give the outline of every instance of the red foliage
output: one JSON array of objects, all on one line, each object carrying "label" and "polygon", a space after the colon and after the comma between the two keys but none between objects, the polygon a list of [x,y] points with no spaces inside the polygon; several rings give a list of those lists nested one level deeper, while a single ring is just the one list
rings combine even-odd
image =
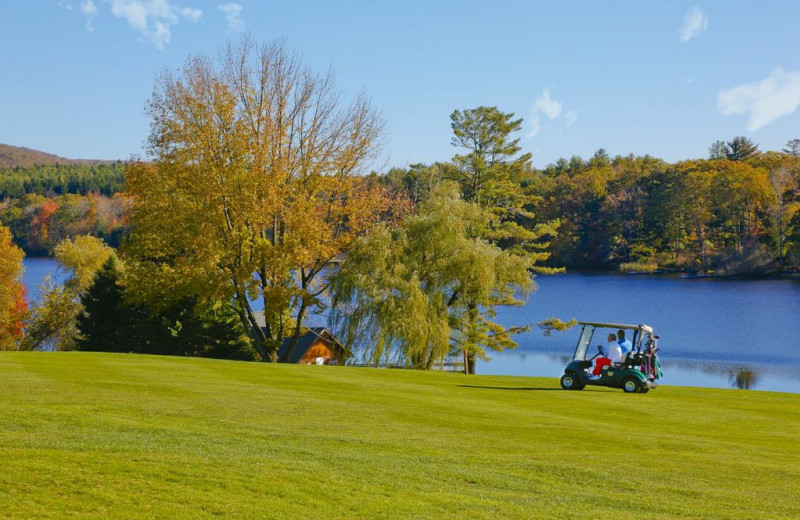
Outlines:
[{"label": "red foliage", "polygon": [[24,329],[26,320],[28,313],[28,309],[27,288],[19,282],[12,288],[13,294],[13,303],[11,309],[12,320],[9,327],[9,333],[13,338],[18,339],[22,336]]}]

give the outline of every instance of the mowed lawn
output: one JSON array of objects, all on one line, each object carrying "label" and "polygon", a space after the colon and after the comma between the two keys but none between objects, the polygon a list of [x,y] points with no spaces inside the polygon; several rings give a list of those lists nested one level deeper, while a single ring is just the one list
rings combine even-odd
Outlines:
[{"label": "mowed lawn", "polygon": [[800,517],[800,395],[761,392],[665,387],[643,395],[602,388],[562,392],[556,379],[487,376],[339,367],[295,366],[136,355],[73,353],[0,353],[0,519],[86,518],[273,518],[277,519],[402,518],[690,518],[795,519]]}]

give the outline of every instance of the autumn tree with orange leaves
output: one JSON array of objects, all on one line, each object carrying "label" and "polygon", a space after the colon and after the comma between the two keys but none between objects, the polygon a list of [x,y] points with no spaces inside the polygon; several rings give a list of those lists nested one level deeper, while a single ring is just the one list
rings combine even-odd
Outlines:
[{"label": "autumn tree with orange leaves", "polygon": [[13,244],[11,232],[4,226],[0,225],[0,350],[12,350],[16,348],[19,339],[22,335],[27,310],[26,293],[20,279],[23,266],[22,262],[24,255],[21,249]]},{"label": "autumn tree with orange leaves", "polygon": [[[328,286],[327,266],[385,215],[391,205],[386,191],[361,174],[374,156],[382,134],[382,122],[363,94],[346,104],[336,92],[332,74],[318,74],[305,67],[299,58],[279,43],[259,45],[246,38],[240,46],[229,45],[216,62],[203,57],[191,57],[180,71],[160,75],[149,103],[151,126],[147,152],[156,160],[131,164],[126,171],[127,194],[132,197],[131,232],[128,248],[128,286],[133,298],[164,306],[184,295],[234,302],[235,310],[263,360],[278,361],[278,348],[284,339],[291,337],[286,359],[300,336],[308,313],[325,305],[323,295]],[[253,310],[252,300],[260,299],[265,310],[263,322]]]}]

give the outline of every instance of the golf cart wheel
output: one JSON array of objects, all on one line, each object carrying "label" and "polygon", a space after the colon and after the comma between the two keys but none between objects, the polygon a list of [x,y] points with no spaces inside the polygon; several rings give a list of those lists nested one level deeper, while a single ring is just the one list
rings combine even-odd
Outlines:
[{"label": "golf cart wheel", "polygon": [[636,393],[640,392],[642,387],[641,383],[637,378],[633,377],[628,377],[623,381],[622,388],[625,393]]},{"label": "golf cart wheel", "polygon": [[650,388],[645,384],[641,384],[640,387],[639,393],[640,393],[644,394],[649,392]]},{"label": "golf cart wheel", "polygon": [[560,382],[562,389],[567,390],[574,390],[581,389],[582,387],[575,376],[572,374],[564,374],[561,378]]}]

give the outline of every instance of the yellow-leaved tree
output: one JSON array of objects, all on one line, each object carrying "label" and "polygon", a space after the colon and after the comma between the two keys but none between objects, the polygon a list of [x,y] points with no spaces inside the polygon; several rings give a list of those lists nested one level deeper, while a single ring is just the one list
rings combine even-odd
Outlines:
[{"label": "yellow-leaved tree", "polygon": [[83,235],[70,239],[65,239],[54,248],[53,255],[59,267],[67,276],[63,284],[54,283],[48,276],[40,286],[41,296],[32,306],[25,333],[20,342],[20,348],[24,350],[51,350],[66,351],[75,349],[78,333],[76,321],[83,309],[80,298],[93,283],[95,275],[109,258],[116,256],[116,252],[97,237]]},{"label": "yellow-leaved tree", "polygon": [[[282,340],[291,338],[283,357],[288,358],[303,330],[303,321],[310,309],[325,305],[322,296],[327,287],[326,266],[378,221],[385,218],[390,205],[386,192],[360,173],[373,158],[382,133],[382,123],[363,94],[345,104],[335,90],[332,74],[315,74],[281,43],[259,45],[246,38],[239,46],[228,45],[218,61],[192,56],[181,70],[160,75],[148,106],[152,125],[147,148],[154,161],[132,163],[126,171],[126,187],[132,199],[131,234],[127,249],[129,294],[152,305],[165,304],[185,295],[213,299],[230,299],[262,359],[276,361]],[[258,319],[251,303],[259,298],[264,306],[264,322]]]},{"label": "yellow-leaved tree", "polygon": [[24,254],[20,248],[13,244],[11,232],[7,227],[0,225],[0,350],[9,350],[17,348],[18,342],[22,334],[25,319],[27,312],[26,291],[20,280],[23,267],[22,262]]}]

